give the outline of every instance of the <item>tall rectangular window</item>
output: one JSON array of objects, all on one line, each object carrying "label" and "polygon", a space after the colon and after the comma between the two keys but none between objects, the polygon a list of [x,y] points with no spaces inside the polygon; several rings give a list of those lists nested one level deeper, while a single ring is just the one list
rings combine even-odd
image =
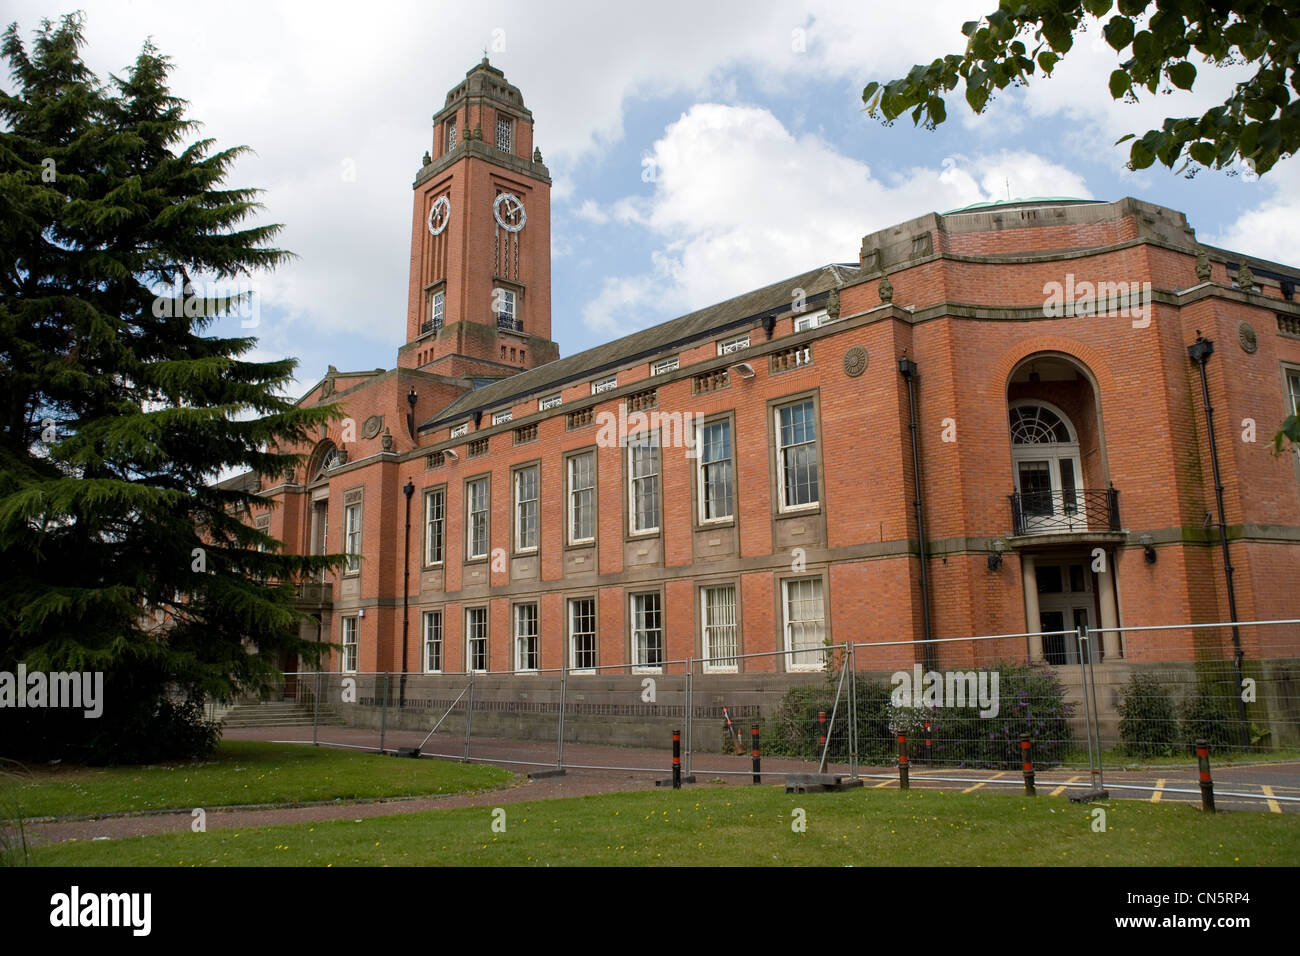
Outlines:
[{"label": "tall rectangular window", "polygon": [[699,512],[701,521],[706,522],[733,518],[733,493],[731,423],[728,419],[703,425],[698,436],[698,486],[700,498]]},{"label": "tall rectangular window", "polygon": [[702,643],[705,670],[715,672],[736,672],[738,663],[738,637],[736,623],[736,610],[735,587],[730,585],[701,588],[702,621],[703,625]]},{"label": "tall rectangular window", "polygon": [[361,531],[361,503],[355,503],[345,506],[345,549],[347,556],[346,572],[353,573],[360,571]]},{"label": "tall rectangular window", "polygon": [[781,511],[812,506],[819,503],[819,489],[815,408],[812,399],[798,403],[781,407],[776,410],[776,420],[778,447],[778,486]]},{"label": "tall rectangular window", "polygon": [[536,671],[540,665],[540,657],[538,615],[538,605],[533,603],[515,605],[514,614],[515,669],[519,671]]},{"label": "tall rectangular window", "polygon": [[533,466],[515,471],[515,546],[517,551],[534,551],[538,545],[538,468]]},{"label": "tall rectangular window", "polygon": [[342,617],[342,671],[356,673],[358,666],[358,617]]},{"label": "tall rectangular window", "polygon": [[656,531],[659,527],[659,454],[657,434],[652,433],[628,439],[629,481],[629,511],[631,533]]},{"label": "tall rectangular window", "polygon": [[661,596],[658,592],[631,595],[632,645],[634,667],[658,670],[664,662],[664,647]]},{"label": "tall rectangular window", "polygon": [[443,668],[443,616],[441,610],[423,612],[424,670],[429,673],[440,673]]},{"label": "tall rectangular window", "polygon": [[457,140],[457,132],[456,119],[454,116],[446,121],[445,128],[446,132],[445,136],[446,146],[444,152],[448,152],[456,147]]},{"label": "tall rectangular window", "polygon": [[445,523],[445,490],[441,488],[425,492],[425,509],[424,564],[429,565],[441,564],[444,559]]},{"label": "tall rectangular window", "polygon": [[445,310],[445,292],[440,290],[433,293],[430,297],[429,320],[432,331],[436,332],[440,330],[443,325]]},{"label": "tall rectangular window", "polygon": [[597,659],[595,601],[592,597],[569,600],[570,670],[590,670],[596,667]]},{"label": "tall rectangular window", "polygon": [[826,654],[824,645],[825,631],[824,608],[821,578],[810,578],[783,581],[784,598],[783,602],[784,616],[785,649],[789,652],[789,670],[794,671],[820,670],[825,668]]},{"label": "tall rectangular window", "polygon": [[1287,380],[1289,396],[1289,406],[1291,414],[1300,415],[1300,370],[1292,369],[1287,369]]},{"label": "tall rectangular window", "polygon": [[466,551],[468,559],[486,558],[488,551],[488,478],[482,478],[466,483]]},{"label": "tall rectangular window", "polygon": [[516,302],[516,293],[512,290],[497,287],[493,292],[493,305],[499,321],[499,325],[509,329],[513,329],[517,311]]},{"label": "tall rectangular window", "polygon": [[486,671],[488,667],[488,610],[484,607],[466,609],[466,658],[469,671]]},{"label": "tall rectangular window", "polygon": [[587,452],[568,458],[568,490],[569,540],[570,544],[592,541],[595,537],[594,454]]},{"label": "tall rectangular window", "polygon": [[512,151],[513,145],[513,119],[498,114],[496,121],[496,148],[508,153]]}]

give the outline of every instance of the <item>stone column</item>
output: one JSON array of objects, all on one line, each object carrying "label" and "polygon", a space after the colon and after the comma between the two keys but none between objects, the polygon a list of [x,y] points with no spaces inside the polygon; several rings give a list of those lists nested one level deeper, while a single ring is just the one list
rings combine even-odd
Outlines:
[{"label": "stone column", "polygon": [[[1112,567],[1113,555],[1107,555],[1104,570],[1098,572],[1097,581],[1101,624],[1103,628],[1118,628],[1118,618],[1114,574]],[[1108,661],[1117,661],[1121,659],[1121,636],[1119,631],[1108,630],[1103,633],[1103,645],[1104,659]]]},{"label": "stone column", "polygon": [[[1040,613],[1036,577],[1036,569],[1035,556],[1020,554],[1020,560],[1026,619],[1026,631],[1033,632],[1041,630]],[[1044,660],[1042,636],[1035,635],[1029,638],[1029,653],[1031,662],[1041,664]]]}]

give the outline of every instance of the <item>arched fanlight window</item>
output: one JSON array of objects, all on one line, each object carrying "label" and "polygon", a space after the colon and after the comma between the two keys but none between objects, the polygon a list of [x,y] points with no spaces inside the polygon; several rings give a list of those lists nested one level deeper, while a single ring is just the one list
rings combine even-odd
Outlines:
[{"label": "arched fanlight window", "polygon": [[344,454],[336,447],[332,441],[327,440],[320,443],[314,451],[307,471],[308,481],[314,481],[322,477],[331,469],[346,461]]},{"label": "arched fanlight window", "polygon": [[1069,428],[1059,415],[1050,409],[1040,405],[1020,405],[1010,409],[1010,431],[1013,445],[1067,444],[1073,441]]}]

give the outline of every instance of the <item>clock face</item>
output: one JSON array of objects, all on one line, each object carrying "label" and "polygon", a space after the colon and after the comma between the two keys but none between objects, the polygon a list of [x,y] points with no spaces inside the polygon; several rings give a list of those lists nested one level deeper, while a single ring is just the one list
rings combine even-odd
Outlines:
[{"label": "clock face", "polygon": [[511,193],[504,193],[497,196],[493,206],[495,218],[500,227],[510,232],[518,232],[523,228],[526,222],[526,216],[524,205],[520,199]]},{"label": "clock face", "polygon": [[441,234],[447,227],[450,217],[450,202],[447,196],[439,196],[434,202],[430,210],[427,220],[427,226],[430,233],[435,236]]}]

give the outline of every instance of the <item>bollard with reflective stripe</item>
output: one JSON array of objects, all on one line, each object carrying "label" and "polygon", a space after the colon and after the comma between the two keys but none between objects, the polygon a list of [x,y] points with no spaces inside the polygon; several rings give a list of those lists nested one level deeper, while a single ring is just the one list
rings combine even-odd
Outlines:
[{"label": "bollard with reflective stripe", "polygon": [[924,723],[925,735],[925,756],[927,766],[933,766],[931,730],[931,725],[928,721]]},{"label": "bollard with reflective stripe", "polygon": [[1031,796],[1036,795],[1035,776],[1032,759],[1031,742],[1030,735],[1026,733],[1020,736],[1020,745],[1022,757],[1022,766],[1025,788],[1025,794]]},{"label": "bollard with reflective stripe", "polygon": [[752,745],[752,764],[753,776],[752,780],[753,784],[757,785],[761,783],[760,728],[758,724],[754,724],[751,729]]},{"label": "bollard with reflective stripe", "polygon": [[902,733],[897,734],[899,782],[900,789],[909,789],[909,771],[906,740],[906,735]]},{"label": "bollard with reflective stripe", "polygon": [[673,789],[681,789],[681,734],[680,730],[674,730],[672,736],[673,747],[672,760],[672,785]]},{"label": "bollard with reflective stripe", "polygon": [[818,756],[820,760],[821,754],[825,753],[826,747],[826,713],[823,711],[819,711],[818,716],[819,729],[818,748]]},{"label": "bollard with reflective stripe", "polygon": [[1202,798],[1202,809],[1212,813],[1215,812],[1213,785],[1210,770],[1208,751],[1208,742],[1204,740],[1197,740],[1195,744],[1198,761],[1200,787]]}]

